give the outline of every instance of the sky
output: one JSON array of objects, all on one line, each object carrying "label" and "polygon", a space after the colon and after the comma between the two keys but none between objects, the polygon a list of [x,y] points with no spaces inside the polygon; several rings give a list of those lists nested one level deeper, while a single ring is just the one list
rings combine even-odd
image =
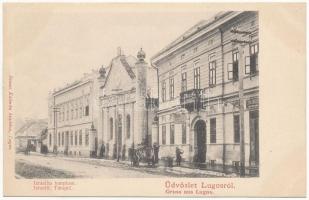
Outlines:
[{"label": "sky", "polygon": [[15,118],[47,118],[48,92],[78,79],[93,69],[99,69],[102,65],[106,67],[117,54],[117,47],[121,47],[125,55],[131,55],[135,56],[141,47],[146,53],[146,62],[150,63],[150,58],[191,27],[202,20],[207,19],[216,13],[216,11],[207,12],[200,8],[196,7],[190,10],[185,7],[169,6],[146,6],[111,4],[52,4],[27,4],[15,4],[4,7],[4,62],[13,77],[13,84],[14,96],[13,101]]}]

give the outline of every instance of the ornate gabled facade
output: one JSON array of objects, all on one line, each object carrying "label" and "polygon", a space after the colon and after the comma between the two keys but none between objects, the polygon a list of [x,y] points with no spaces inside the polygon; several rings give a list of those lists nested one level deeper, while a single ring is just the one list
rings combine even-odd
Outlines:
[{"label": "ornate gabled facade", "polygon": [[129,148],[143,144],[144,145],[147,143],[151,145],[151,141],[153,137],[151,133],[157,134],[156,124],[153,125],[156,110],[155,106],[150,106],[149,109],[146,109],[147,102],[151,99],[147,94],[147,72],[148,64],[144,61],[145,53],[141,49],[137,55],[138,59],[132,56],[126,56],[120,53],[111,61],[109,73],[108,74],[105,83],[101,88],[100,95],[100,123],[98,130],[99,148],[100,150],[103,145],[105,150],[104,157],[109,158],[128,159],[128,154]]},{"label": "ornate gabled facade", "polygon": [[222,12],[209,20],[200,22],[150,59],[152,63],[158,70],[159,82],[159,126],[160,158],[170,156],[175,157],[175,148],[179,147],[184,150],[183,159],[189,163],[197,163],[211,168],[231,166],[229,170],[237,170],[240,159],[240,149],[239,88],[238,72],[239,66],[239,49],[231,41],[234,37],[230,30],[235,27],[241,30],[250,32],[251,43],[244,46],[244,53],[245,65],[242,73],[244,77],[243,81],[245,105],[244,119],[245,147],[245,158],[246,166],[253,168],[258,168],[259,162],[259,135],[258,130],[259,114],[258,110],[259,104],[259,92],[258,41],[258,12]]}]

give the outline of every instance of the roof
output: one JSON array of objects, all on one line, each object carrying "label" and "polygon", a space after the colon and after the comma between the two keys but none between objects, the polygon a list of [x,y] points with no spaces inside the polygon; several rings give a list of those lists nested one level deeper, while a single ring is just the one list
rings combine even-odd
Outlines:
[{"label": "roof", "polygon": [[[56,95],[60,94],[64,91],[66,91],[66,90],[77,86],[88,82],[91,80],[95,79],[93,78],[98,78],[100,75],[99,70],[93,70],[89,73],[84,73],[84,75],[79,79],[67,84],[63,87],[56,90],[52,93],[52,95]],[[108,73],[109,69],[109,67],[105,67],[106,73]]]},{"label": "roof", "polygon": [[[101,87],[104,87],[107,82],[108,79],[110,75],[110,73],[112,69],[116,64],[117,63],[121,63],[121,66],[125,68],[126,71],[132,80],[136,78],[135,69],[135,67],[134,66],[137,60],[134,56],[129,55],[129,56],[122,55],[118,55],[118,56],[112,59],[110,65],[108,67],[109,69],[107,73],[107,77],[106,78],[103,86]],[[119,61],[121,62],[116,62]]]},{"label": "roof", "polygon": [[234,11],[225,11],[223,12],[219,12],[212,17],[206,20],[202,20],[200,21],[192,27],[182,34],[175,40],[173,41],[161,50],[150,59],[152,60],[158,57],[165,52],[169,50],[178,44],[184,41],[193,35],[194,35],[202,30],[206,30],[205,29],[221,19],[226,16],[230,14],[235,13]]},{"label": "roof", "polygon": [[45,119],[41,119],[37,120],[33,119],[31,120],[27,120],[23,126],[15,132],[15,137],[40,137],[43,130],[47,128],[47,120]]},{"label": "roof", "polygon": [[125,68],[127,72],[131,78],[131,79],[135,79],[136,75],[135,77],[135,74],[132,69],[130,65],[126,59],[126,58],[125,56],[121,56],[120,59],[120,60],[122,64]]}]

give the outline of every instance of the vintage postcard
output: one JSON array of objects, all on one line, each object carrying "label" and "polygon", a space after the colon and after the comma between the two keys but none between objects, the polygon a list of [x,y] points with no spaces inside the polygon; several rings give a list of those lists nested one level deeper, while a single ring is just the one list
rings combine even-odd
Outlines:
[{"label": "vintage postcard", "polygon": [[306,193],[306,126],[305,122],[306,4],[254,3],[145,4],[62,3],[4,3],[3,7],[4,133],[4,196],[118,196],[171,197],[304,197]]}]

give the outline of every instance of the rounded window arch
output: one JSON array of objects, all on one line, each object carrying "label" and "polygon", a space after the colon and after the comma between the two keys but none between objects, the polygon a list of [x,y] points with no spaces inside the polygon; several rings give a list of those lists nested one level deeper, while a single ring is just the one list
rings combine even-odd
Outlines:
[{"label": "rounded window arch", "polygon": [[126,133],[128,140],[130,137],[130,135],[131,121],[129,113],[126,117],[126,131],[127,135]]}]

